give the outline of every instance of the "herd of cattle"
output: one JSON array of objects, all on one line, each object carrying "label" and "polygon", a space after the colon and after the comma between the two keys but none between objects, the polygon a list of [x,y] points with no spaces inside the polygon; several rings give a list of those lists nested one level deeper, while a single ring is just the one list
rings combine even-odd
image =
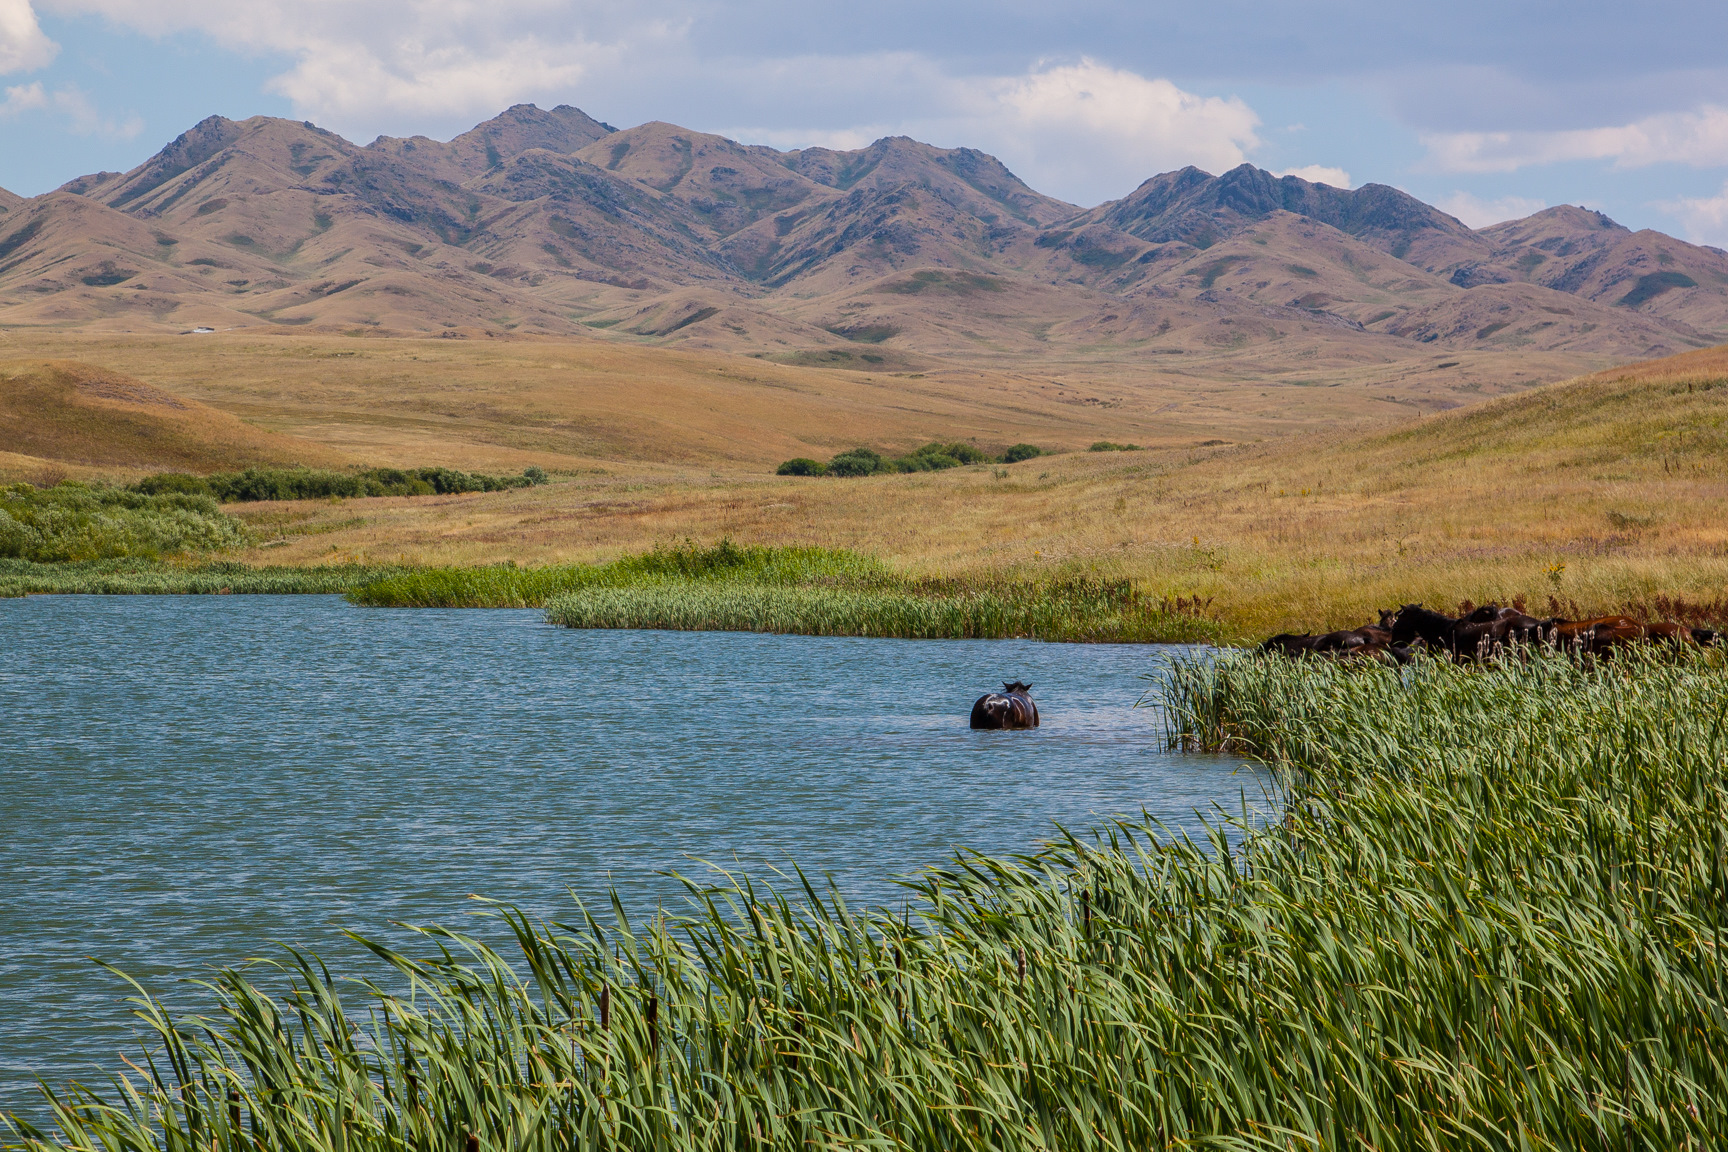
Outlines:
[{"label": "herd of cattle", "polygon": [[1657,642],[1671,645],[1718,644],[1728,637],[1711,630],[1665,622],[1644,624],[1628,616],[1608,616],[1576,621],[1534,618],[1515,608],[1486,605],[1456,619],[1416,604],[1381,611],[1379,624],[1322,634],[1279,634],[1263,642],[1261,649],[1293,656],[1311,654],[1335,658],[1391,660],[1404,664],[1419,650],[1449,654],[1458,660],[1478,660],[1510,648],[1537,644],[1572,653],[1603,655],[1636,643]]}]

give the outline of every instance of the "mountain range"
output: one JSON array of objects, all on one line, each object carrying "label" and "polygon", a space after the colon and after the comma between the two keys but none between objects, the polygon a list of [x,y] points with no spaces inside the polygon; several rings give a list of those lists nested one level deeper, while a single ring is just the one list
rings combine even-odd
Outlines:
[{"label": "mountain range", "polygon": [[309,330],[475,338],[535,334],[697,347],[813,363],[909,369],[930,358],[1022,363],[1088,358],[1168,370],[1180,355],[1288,367],[1452,362],[1465,353],[1499,353],[1567,368],[1669,354],[1728,341],[1728,252],[1622,226],[1596,211],[1562,206],[1480,230],[1385,184],[1345,190],[1243,165],[1216,177],[1192,167],[1151,177],[1128,196],[1087,210],[1036,192],[989,154],[890,136],[858,150],[773,150],[657,122],[619,131],[574,108],[519,105],[450,141],[382,137],[362,147],[307,122],[206,118],[130,173],[98,172],[28,200],[0,190],[0,324],[114,331]]}]

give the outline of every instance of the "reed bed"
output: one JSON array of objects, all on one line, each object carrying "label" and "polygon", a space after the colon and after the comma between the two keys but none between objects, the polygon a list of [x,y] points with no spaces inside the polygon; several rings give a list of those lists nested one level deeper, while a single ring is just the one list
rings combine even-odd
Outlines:
[{"label": "reed bed", "polygon": [[875,559],[849,551],[812,547],[740,547],[723,540],[719,545],[663,548],[603,564],[524,569],[510,565],[465,569],[443,568],[408,572],[356,589],[349,598],[363,605],[401,607],[546,607],[549,622],[575,628],[652,628],[917,638],[1033,637],[1052,640],[1106,642],[1192,642],[1218,639],[1216,624],[1142,598],[1128,581],[1070,579],[1035,582],[1002,578],[924,578],[901,575]]},{"label": "reed bed", "polygon": [[1108,597],[1060,589],[1043,589],[1016,597],[988,591],[930,595],[854,589],[695,584],[687,581],[623,588],[591,588],[558,597],[546,606],[549,623],[574,628],[625,628],[759,632],[920,639],[1019,638],[1106,643],[1196,641],[1208,638],[1202,625],[1190,618],[1136,610]]},{"label": "reed bed", "polygon": [[1407,671],[1298,665],[1239,656],[1184,664],[1160,690],[1175,743],[1254,746],[1282,769],[1285,812],[1273,825],[1219,822],[1198,842],[1132,821],[1007,860],[963,854],[909,882],[905,909],[858,909],[804,879],[791,895],[725,875],[689,883],[689,910],[632,926],[614,899],[612,915],[549,924],[493,907],[509,956],[475,936],[424,928],[423,957],[372,943],[379,972],[347,982],[297,953],[282,966],[294,990],[272,997],[254,972],[226,970],[209,982],[216,1004],[209,1017],[174,1019],[147,994],[138,1001],[157,1048],[106,1086],[45,1090],[50,1120],[14,1120],[13,1146],[36,1152],[514,1149],[1707,1149],[1728,1138],[1728,1006],[1723,959],[1728,678],[1713,656],[1579,665],[1555,658],[1469,671],[1429,662]]},{"label": "reed bed", "polygon": [[390,566],[354,565],[255,567],[232,562],[218,562],[180,566],[139,559],[124,559],[50,564],[0,558],[0,598],[39,594],[339,594],[400,571]]},{"label": "reed bed", "polygon": [[742,547],[725,540],[708,548],[690,544],[655,549],[602,564],[583,564],[525,568],[512,563],[480,567],[450,567],[421,569],[385,578],[356,589],[349,598],[360,605],[383,607],[542,607],[557,596],[590,588],[621,587],[670,580],[781,585],[842,584],[867,587],[890,585],[895,576],[878,560],[843,550],[814,547]]}]

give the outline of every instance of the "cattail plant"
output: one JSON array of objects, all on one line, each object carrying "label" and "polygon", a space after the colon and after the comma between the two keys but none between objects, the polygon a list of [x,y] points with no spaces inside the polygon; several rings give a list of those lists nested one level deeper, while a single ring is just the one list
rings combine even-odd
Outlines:
[{"label": "cattail plant", "polygon": [[540,922],[504,906],[490,909],[510,954],[473,935],[425,928],[414,954],[370,943],[383,972],[337,982],[312,958],[291,953],[279,964],[292,989],[271,995],[244,970],[218,974],[208,1015],[178,1019],[140,989],[138,1010],[155,1043],[105,1084],[44,1089],[44,1116],[13,1119],[12,1146],[35,1152],[320,1152],[545,1149],[1708,1149],[1728,1141],[1728,974],[1723,947],[1728,908],[1728,679],[1718,654],[1633,655],[1592,665],[1538,655],[1473,670],[1427,661],[1402,669],[1226,657],[1182,663],[1160,690],[1173,743],[1251,749],[1279,773],[1278,812],[1266,819],[1218,817],[1195,839],[1143,819],[1118,821],[1011,859],[964,854],[907,881],[904,908],[860,908],[800,875],[792,892],[724,874],[686,879],[688,908],[635,924],[616,901],[605,923],[582,908],[566,922]]}]

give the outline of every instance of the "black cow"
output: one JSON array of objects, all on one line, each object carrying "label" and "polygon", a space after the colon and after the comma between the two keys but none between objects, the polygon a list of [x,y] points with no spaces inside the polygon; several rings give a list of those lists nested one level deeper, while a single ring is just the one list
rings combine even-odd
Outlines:
[{"label": "black cow", "polygon": [[970,725],[971,729],[1024,729],[1038,727],[1040,722],[1038,710],[1030,695],[1031,685],[1017,682],[1005,683],[1003,693],[986,693],[976,701],[971,712]]}]

